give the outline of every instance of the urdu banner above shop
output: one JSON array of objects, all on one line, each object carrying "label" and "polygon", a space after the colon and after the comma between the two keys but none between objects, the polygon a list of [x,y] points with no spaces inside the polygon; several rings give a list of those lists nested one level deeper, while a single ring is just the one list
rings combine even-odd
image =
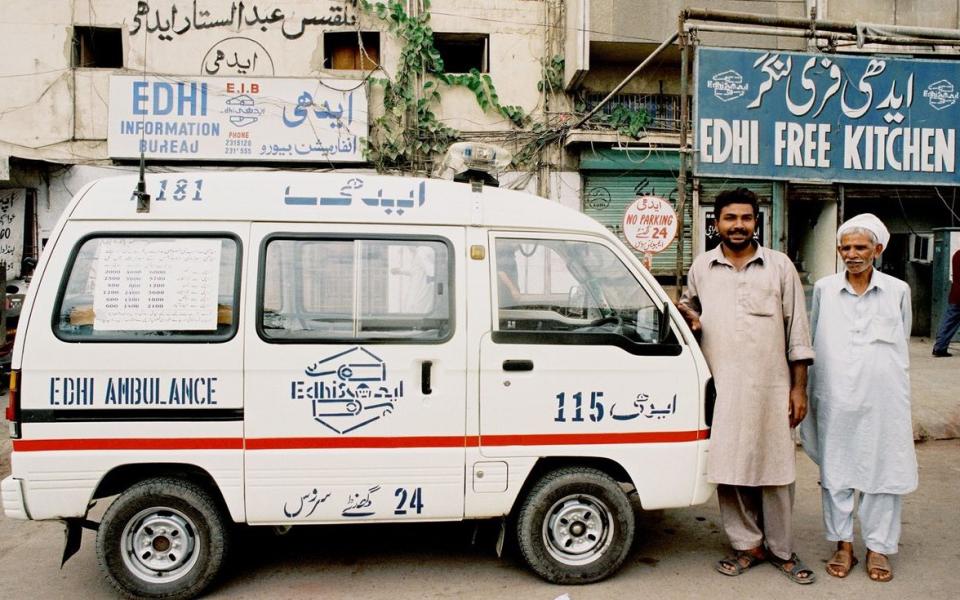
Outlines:
[{"label": "urdu banner above shop", "polygon": [[694,171],[697,176],[708,176],[926,185],[960,185],[957,169],[957,128],[960,124],[960,62],[754,50],[733,50],[701,47],[697,51],[694,125],[696,131]]},{"label": "urdu banner above shop", "polygon": [[340,79],[294,79],[263,77],[206,77],[111,76],[110,81],[108,153],[111,158],[139,158],[141,150],[148,159],[182,160],[253,161],[363,162],[362,145],[368,133],[367,91],[361,81]]}]

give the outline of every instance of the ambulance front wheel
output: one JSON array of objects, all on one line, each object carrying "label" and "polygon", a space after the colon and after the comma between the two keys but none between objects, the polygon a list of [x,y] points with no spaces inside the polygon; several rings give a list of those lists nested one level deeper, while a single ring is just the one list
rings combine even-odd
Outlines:
[{"label": "ambulance front wheel", "polygon": [[158,478],[141,482],[121,494],[106,511],[100,525],[97,537],[97,554],[101,568],[112,585],[129,598],[187,599],[197,596],[213,582],[223,565],[228,543],[229,523],[209,493],[193,483],[178,479]]},{"label": "ambulance front wheel", "polygon": [[601,580],[615,573],[621,566],[630,550],[634,535],[634,513],[628,498],[618,483],[608,475],[596,469],[577,467],[570,467],[550,472],[534,485],[523,503],[517,519],[517,536],[519,548],[527,564],[545,580],[559,584],[584,584]]}]

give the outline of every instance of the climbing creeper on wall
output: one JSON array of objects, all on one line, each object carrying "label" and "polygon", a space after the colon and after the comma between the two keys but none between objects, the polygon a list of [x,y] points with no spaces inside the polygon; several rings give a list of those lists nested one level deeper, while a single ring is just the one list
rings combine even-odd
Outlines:
[{"label": "climbing creeper on wall", "polygon": [[[519,106],[502,106],[490,76],[474,70],[465,74],[452,75],[445,73],[443,61],[434,44],[433,33],[430,23],[430,0],[422,0],[422,11],[417,15],[408,15],[403,1],[372,2],[361,0],[360,8],[385,22],[389,31],[403,41],[398,67],[392,81],[387,78],[372,78],[370,83],[382,86],[384,91],[384,112],[373,121],[374,130],[367,141],[366,154],[379,171],[394,169],[424,170],[432,157],[441,154],[461,136],[458,131],[439,122],[431,107],[441,99],[438,83],[450,86],[464,86],[473,92],[480,107],[485,111],[494,109],[517,127],[523,127],[530,119]],[[424,82],[418,91],[418,73],[434,77]]]}]

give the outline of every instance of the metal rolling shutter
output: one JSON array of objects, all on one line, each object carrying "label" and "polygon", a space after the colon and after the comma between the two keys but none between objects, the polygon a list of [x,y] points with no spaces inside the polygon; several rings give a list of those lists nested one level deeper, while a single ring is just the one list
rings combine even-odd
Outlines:
[{"label": "metal rolling shutter", "polygon": [[745,180],[739,180],[708,178],[701,178],[699,181],[699,203],[702,205],[712,205],[717,195],[722,191],[739,187],[744,187],[754,192],[758,197],[761,204],[771,204],[773,195],[773,183],[769,181]]},{"label": "metal rolling shutter", "polygon": [[[612,231],[622,240],[622,223],[625,210],[639,195],[655,195],[670,200],[676,211],[677,197],[677,183],[675,174],[667,171],[588,172],[585,177],[583,212],[595,219]],[[692,260],[692,239],[690,235],[690,226],[692,222],[692,202],[691,189],[688,185],[688,193],[684,213],[684,231],[680,238],[682,245],[683,266],[684,272],[688,270]],[[652,272],[656,275],[674,275],[676,270],[676,255],[678,244],[675,240],[667,249],[652,258]],[[638,257],[643,258],[641,253],[636,253]]]}]

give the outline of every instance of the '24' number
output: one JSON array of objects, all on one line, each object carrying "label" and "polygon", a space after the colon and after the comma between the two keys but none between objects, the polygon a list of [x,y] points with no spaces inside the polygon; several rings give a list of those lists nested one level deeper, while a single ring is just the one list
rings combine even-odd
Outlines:
[{"label": "'24' number", "polygon": [[[404,488],[397,488],[395,491],[395,497],[399,498],[398,504],[394,512],[395,515],[406,515],[408,510],[415,510],[416,514],[421,514],[423,506],[421,488],[417,487],[411,492]],[[409,495],[409,504],[408,502]]]}]

